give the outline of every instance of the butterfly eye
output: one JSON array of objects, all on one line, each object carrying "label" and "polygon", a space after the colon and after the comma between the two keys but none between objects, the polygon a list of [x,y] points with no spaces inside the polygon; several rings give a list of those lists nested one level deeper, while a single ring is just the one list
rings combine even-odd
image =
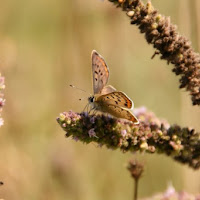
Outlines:
[{"label": "butterfly eye", "polygon": [[94,101],[94,96],[90,97],[89,96],[88,101],[91,103],[95,102]]}]

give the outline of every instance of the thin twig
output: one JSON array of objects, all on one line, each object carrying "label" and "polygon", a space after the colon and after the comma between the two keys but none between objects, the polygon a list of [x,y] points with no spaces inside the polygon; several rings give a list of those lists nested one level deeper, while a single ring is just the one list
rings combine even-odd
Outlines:
[{"label": "thin twig", "polygon": [[134,200],[137,200],[138,192],[138,179],[135,179],[134,190]]}]

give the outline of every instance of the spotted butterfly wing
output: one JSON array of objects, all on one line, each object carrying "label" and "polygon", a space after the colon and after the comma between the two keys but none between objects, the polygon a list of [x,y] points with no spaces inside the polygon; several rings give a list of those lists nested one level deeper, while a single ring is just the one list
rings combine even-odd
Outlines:
[{"label": "spotted butterfly wing", "polygon": [[125,93],[117,91],[115,91],[104,95],[102,95],[97,98],[97,102],[99,102],[101,104],[105,104],[112,105],[128,109],[133,109],[134,105],[132,101]]},{"label": "spotted butterfly wing", "polygon": [[114,105],[109,104],[105,104],[103,108],[105,112],[106,112],[118,118],[121,118],[126,119],[133,122],[135,124],[139,124],[139,121],[138,120],[131,111],[124,108],[119,107]]},{"label": "spotted butterfly wing", "polygon": [[98,106],[101,111],[106,112],[114,116],[119,118],[123,118],[133,122],[135,124],[139,124],[139,122],[138,120],[131,111],[131,108],[132,110],[134,106],[132,100],[128,97],[122,92],[115,91],[108,94],[98,96],[96,100],[96,102]]},{"label": "spotted butterfly wing", "polygon": [[100,94],[102,90],[106,85],[108,81],[109,75],[109,70],[107,66],[105,61],[104,61],[103,57],[94,50],[92,52],[92,64],[93,82],[93,88],[94,94]]}]

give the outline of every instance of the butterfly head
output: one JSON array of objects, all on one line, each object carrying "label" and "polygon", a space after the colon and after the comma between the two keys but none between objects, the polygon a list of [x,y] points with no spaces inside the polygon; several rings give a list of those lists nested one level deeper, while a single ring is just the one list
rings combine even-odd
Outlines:
[{"label": "butterfly head", "polygon": [[88,101],[90,104],[94,103],[95,99],[95,97],[94,96],[90,96],[89,98],[88,96]]},{"label": "butterfly head", "polygon": [[88,101],[90,106],[91,106],[92,109],[96,108],[95,97],[96,96],[90,96],[89,98],[88,96]]}]

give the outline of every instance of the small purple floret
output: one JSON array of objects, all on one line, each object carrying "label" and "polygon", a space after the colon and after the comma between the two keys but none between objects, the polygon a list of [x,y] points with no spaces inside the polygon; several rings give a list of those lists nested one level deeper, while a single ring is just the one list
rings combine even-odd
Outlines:
[{"label": "small purple floret", "polygon": [[94,128],[93,128],[89,130],[88,133],[90,138],[93,137],[99,138],[96,136],[95,130],[94,132]]}]

